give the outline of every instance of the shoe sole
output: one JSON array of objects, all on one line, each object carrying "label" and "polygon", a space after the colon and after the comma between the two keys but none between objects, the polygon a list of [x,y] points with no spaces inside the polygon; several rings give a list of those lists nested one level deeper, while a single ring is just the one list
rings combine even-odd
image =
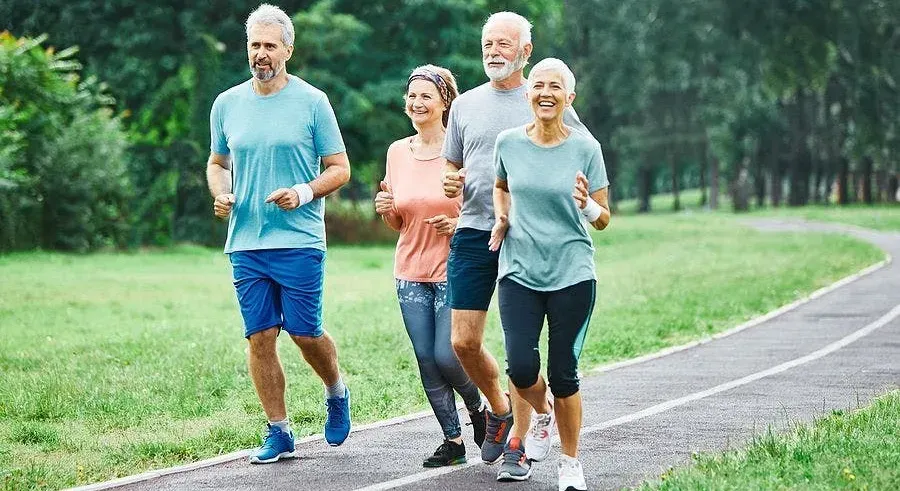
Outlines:
[{"label": "shoe sole", "polygon": [[453,460],[448,463],[443,464],[439,463],[423,463],[423,467],[428,468],[435,468],[453,466],[467,463],[466,457],[462,457]]},{"label": "shoe sole", "polygon": [[524,481],[529,479],[532,473],[533,467],[530,467],[527,473],[523,476],[515,476],[508,473],[504,472],[499,473],[497,477],[497,481],[502,482],[515,482]]},{"label": "shoe sole", "polygon": [[482,457],[482,461],[484,464],[491,465],[497,464],[503,460],[503,455],[501,454],[495,459],[491,461],[492,460],[486,460]]},{"label": "shoe sole", "polygon": [[[552,445],[547,447],[547,450],[541,455],[534,456],[528,451],[527,457],[531,460],[535,462],[540,462],[544,460],[549,456]],[[524,448],[528,449],[529,447],[526,441],[526,447]],[[534,446],[532,444],[532,449]]]},{"label": "shoe sole", "polygon": [[349,436],[352,430],[352,425],[351,426],[348,430],[348,431],[347,435],[343,439],[338,442],[333,442],[326,440],[329,446],[334,447],[336,447],[342,445],[346,440]]},{"label": "shoe sole", "polygon": [[282,459],[298,458],[298,455],[296,451],[291,452],[284,452],[280,453],[276,456],[270,459],[260,459],[254,456],[249,459],[251,464],[267,464],[276,462]]}]

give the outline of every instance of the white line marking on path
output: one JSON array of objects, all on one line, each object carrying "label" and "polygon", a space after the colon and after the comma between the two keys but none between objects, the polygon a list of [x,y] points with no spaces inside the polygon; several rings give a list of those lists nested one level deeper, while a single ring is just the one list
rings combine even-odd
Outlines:
[{"label": "white line marking on path", "polygon": [[882,268],[891,263],[893,258],[888,254],[884,260],[816,291],[805,297],[725,331],[694,341],[678,346],[668,348],[636,358],[599,366],[589,371],[593,373],[602,373],[660,358],[717,340],[756,326],[772,319],[835,290]]},{"label": "white line marking on path", "polygon": [[[788,370],[826,356],[866,336],[900,316],[900,303],[890,311],[875,321],[845,337],[809,354],[756,373],[715,386],[711,388],[658,404],[637,412],[594,425],[583,428],[580,434],[584,435],[612,427],[629,423],[664,412],[673,408],[717,394]],[[392,489],[478,465],[484,465],[480,461],[459,466],[443,468],[419,473],[357,489],[356,491],[379,491]],[[554,437],[554,442],[558,442],[558,435]]]},{"label": "white line marking on path", "polygon": [[[890,264],[893,258],[886,254],[886,259],[814,292],[808,296],[728,330],[713,336],[679,346],[669,348],[637,358],[595,367],[591,372],[606,372],[659,358],[707,343],[713,340],[728,336],[762,323],[834,290],[870,274]],[[159,469],[112,480],[69,489],[68,491],[98,491],[150,480],[166,476],[213,466],[248,457],[254,449],[245,449],[216,457],[174,467]],[[433,415],[430,410],[398,417],[353,428],[352,433],[365,430],[404,423]],[[321,433],[298,440],[297,444],[325,439]],[[469,463],[454,469],[466,468],[478,464]],[[437,472],[445,469],[436,469]]]}]

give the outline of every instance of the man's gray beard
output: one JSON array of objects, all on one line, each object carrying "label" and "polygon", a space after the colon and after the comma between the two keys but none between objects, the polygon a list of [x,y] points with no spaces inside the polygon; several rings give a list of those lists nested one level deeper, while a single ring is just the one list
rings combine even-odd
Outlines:
[{"label": "man's gray beard", "polygon": [[488,67],[487,62],[483,62],[483,66],[485,73],[491,81],[501,81],[506,79],[515,72],[524,68],[528,64],[524,54],[524,50],[521,50],[513,61],[509,63],[500,71],[495,71],[492,73],[491,69]]},{"label": "man's gray beard", "polygon": [[283,66],[276,69],[268,69],[262,68],[256,69],[252,67],[250,69],[251,76],[261,82],[266,82],[274,78],[282,72]]}]

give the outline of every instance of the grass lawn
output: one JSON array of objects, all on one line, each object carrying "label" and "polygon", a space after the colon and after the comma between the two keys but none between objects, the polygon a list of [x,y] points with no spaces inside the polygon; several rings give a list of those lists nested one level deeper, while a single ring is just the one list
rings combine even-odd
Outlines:
[{"label": "grass lawn", "polygon": [[672,470],[660,478],[639,488],[644,491],[657,490],[673,491],[680,490],[815,489],[889,490],[900,489],[900,391],[894,391],[883,396],[867,407],[852,413],[837,411],[811,425],[803,425],[786,434],[767,433],[754,438],[747,448],[718,455],[697,455],[693,466]]},{"label": "grass lawn", "polygon": [[[855,204],[846,206],[828,205],[813,205],[801,207],[789,207],[785,206],[776,208],[768,207],[759,208],[752,206],[749,216],[778,217],[793,217],[819,221],[836,222],[885,231],[900,231],[900,203],[871,205]],[[689,189],[681,192],[679,197],[683,213],[704,210],[699,204],[700,196],[700,189]],[[653,214],[661,214],[672,213],[673,196],[670,192],[651,196],[651,210]],[[632,215],[637,214],[639,203],[637,199],[629,199],[618,202],[618,215]],[[719,209],[717,213],[732,214],[730,196],[722,195],[719,201]]]},{"label": "grass lawn", "polygon": [[[182,246],[168,251],[127,254],[68,255],[52,253],[29,253],[0,256],[0,486],[11,489],[54,488],[88,483],[204,458],[258,444],[264,418],[247,373],[241,323],[226,257],[217,251]],[[582,368],[642,354],[722,330],[777,307],[882,259],[882,252],[868,245],[842,236],[757,233],[720,214],[617,216],[608,230],[595,236],[599,284],[596,308],[582,358]],[[358,424],[427,408],[410,345],[401,321],[392,280],[392,249],[388,247],[334,247],[328,253],[325,305],[325,323],[338,344],[343,372],[354,393],[353,417]],[[297,436],[320,432],[323,421],[322,387],[287,338],[279,346],[288,377],[288,409]],[[492,353],[503,354],[498,315],[490,313],[486,340]]]},{"label": "grass lawn", "polygon": [[862,205],[854,205],[846,206],[812,206],[796,208],[763,209],[752,213],[756,216],[776,216],[797,217],[812,220],[843,223],[873,229],[887,231],[900,231],[900,204]]}]

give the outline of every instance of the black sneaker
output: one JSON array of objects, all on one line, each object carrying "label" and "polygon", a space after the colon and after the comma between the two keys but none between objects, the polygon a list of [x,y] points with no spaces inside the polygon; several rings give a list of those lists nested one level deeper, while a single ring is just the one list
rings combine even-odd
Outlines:
[{"label": "black sneaker", "polygon": [[466,451],[463,443],[458,444],[446,439],[436,450],[433,455],[429,457],[423,462],[423,466],[428,468],[435,467],[439,467],[456,465],[466,463]]},{"label": "black sneaker", "polygon": [[487,412],[486,407],[483,405],[481,410],[469,410],[470,422],[473,428],[474,437],[474,441],[477,446],[481,447],[485,439],[486,432]]}]

